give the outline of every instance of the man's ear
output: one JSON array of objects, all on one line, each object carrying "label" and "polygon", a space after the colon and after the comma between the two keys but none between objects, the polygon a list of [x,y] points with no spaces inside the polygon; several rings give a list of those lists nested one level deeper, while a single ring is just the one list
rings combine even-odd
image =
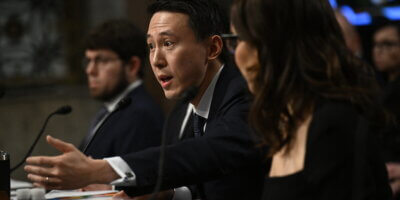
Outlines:
[{"label": "man's ear", "polygon": [[141,67],[141,59],[137,56],[132,56],[129,61],[125,64],[125,70],[128,80],[132,81],[137,79],[138,77],[138,73]]},{"label": "man's ear", "polygon": [[209,38],[209,46],[208,59],[210,60],[217,59],[220,54],[221,54],[223,47],[223,42],[222,38],[218,35],[214,35]]}]

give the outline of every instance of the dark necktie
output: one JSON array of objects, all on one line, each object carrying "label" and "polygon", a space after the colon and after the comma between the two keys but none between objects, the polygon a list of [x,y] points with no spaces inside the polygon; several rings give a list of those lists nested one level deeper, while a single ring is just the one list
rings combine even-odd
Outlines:
[{"label": "dark necktie", "polygon": [[[195,113],[193,113],[192,116],[193,134],[195,138],[200,137],[203,135],[204,135],[204,126],[206,122],[207,119],[200,116]],[[194,197],[194,199],[205,199],[204,188],[203,184],[198,184],[194,185],[190,185],[189,187],[192,192],[192,197]]]},{"label": "dark necktie", "polygon": [[207,119],[200,116],[195,113],[193,113],[193,129],[194,135],[195,137],[199,137],[203,135],[204,133],[204,127],[206,120]]},{"label": "dark necktie", "polygon": [[100,121],[109,113],[106,107],[102,106],[101,108],[96,114],[94,118],[91,123],[88,133],[83,141],[80,146],[80,150],[83,150],[87,145],[94,135],[95,133],[94,134],[95,129]]}]

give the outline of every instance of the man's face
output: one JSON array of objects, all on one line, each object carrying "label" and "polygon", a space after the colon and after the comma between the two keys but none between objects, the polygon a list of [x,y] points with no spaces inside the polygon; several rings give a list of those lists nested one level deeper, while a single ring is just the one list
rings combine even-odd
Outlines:
[{"label": "man's face", "polygon": [[122,61],[115,52],[105,49],[98,50],[86,50],[85,55],[87,61],[86,70],[90,95],[94,98],[104,101],[107,101],[112,99],[124,89],[125,89],[128,83],[125,73],[125,69]]},{"label": "man's face", "polygon": [[376,66],[379,71],[388,72],[400,69],[400,41],[399,34],[396,29],[397,28],[391,27],[386,27],[377,31],[374,35],[373,59]]},{"label": "man's face", "polygon": [[187,89],[192,86],[199,86],[203,81],[206,73],[207,59],[207,46],[205,42],[197,39],[192,29],[189,25],[189,18],[187,15],[180,13],[162,11],[154,14],[150,20],[147,36],[147,41],[150,52],[149,55],[150,62],[153,72],[163,89],[166,98],[170,99],[177,98]]}]

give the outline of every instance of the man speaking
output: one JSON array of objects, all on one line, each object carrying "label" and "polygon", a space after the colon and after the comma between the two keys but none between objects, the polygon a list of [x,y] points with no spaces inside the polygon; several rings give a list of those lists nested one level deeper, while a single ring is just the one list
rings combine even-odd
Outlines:
[{"label": "man speaking", "polygon": [[[214,2],[209,0],[160,0],[150,6],[149,10],[152,15],[147,34],[147,42],[150,53],[149,58],[154,73],[168,99],[178,98],[190,88],[197,87],[197,93],[189,104],[179,104],[171,114],[167,129],[168,143],[166,147],[162,189],[169,189],[187,185],[192,193],[192,197],[210,200],[225,199],[260,199],[264,177],[261,151],[255,147],[255,143],[250,133],[247,121],[249,106],[246,83],[234,66],[230,65],[223,53],[223,42],[220,34],[227,30],[228,24],[224,24],[220,11]],[[64,153],[54,157],[41,156],[28,158],[25,170],[29,173],[28,178],[37,185],[52,189],[68,189],[77,188],[93,183],[111,183],[129,185],[125,190],[128,195],[134,196],[151,192],[158,178],[157,172],[159,165],[160,148],[151,148],[138,152],[105,160],[97,160],[86,157],[70,144],[48,137],[48,142]]]}]

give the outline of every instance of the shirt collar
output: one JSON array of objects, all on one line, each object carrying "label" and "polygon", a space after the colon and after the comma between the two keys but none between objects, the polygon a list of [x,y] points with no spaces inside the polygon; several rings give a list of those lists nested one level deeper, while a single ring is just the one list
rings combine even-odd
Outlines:
[{"label": "shirt collar", "polygon": [[104,103],[104,105],[107,109],[109,113],[114,112],[116,108],[121,99],[122,99],[130,92],[142,84],[143,81],[140,79],[137,80],[133,82],[125,88],[125,90],[118,95],[113,99],[110,101]]},{"label": "shirt collar", "polygon": [[225,65],[222,65],[218,72],[215,74],[211,82],[201,98],[199,103],[197,107],[190,103],[189,105],[194,112],[198,115],[206,119],[208,119],[209,112],[211,105],[212,100],[214,91],[215,89],[216,83],[224,66]]}]

